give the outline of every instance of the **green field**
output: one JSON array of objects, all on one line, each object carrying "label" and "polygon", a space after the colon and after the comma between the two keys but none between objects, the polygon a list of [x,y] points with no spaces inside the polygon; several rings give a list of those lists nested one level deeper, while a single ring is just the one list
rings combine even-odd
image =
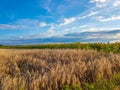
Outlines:
[{"label": "green field", "polygon": [[95,50],[109,52],[119,53],[120,51],[120,43],[119,42],[113,43],[82,43],[76,42],[78,43],[74,43],[60,44],[43,44],[29,45],[23,45],[9,46],[0,45],[0,48],[11,49],[79,49],[92,50],[90,49]]}]

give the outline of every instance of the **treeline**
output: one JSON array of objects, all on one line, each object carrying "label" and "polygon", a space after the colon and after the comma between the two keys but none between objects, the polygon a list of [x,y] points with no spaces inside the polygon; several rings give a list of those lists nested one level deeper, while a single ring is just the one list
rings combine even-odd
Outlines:
[{"label": "treeline", "polygon": [[78,43],[74,43],[60,44],[45,44],[31,45],[25,45],[11,46],[6,46],[0,45],[0,48],[11,49],[83,49],[87,50],[91,49],[101,51],[110,52],[119,53],[120,51],[120,43],[119,42],[111,43],[82,43],[76,42]]}]

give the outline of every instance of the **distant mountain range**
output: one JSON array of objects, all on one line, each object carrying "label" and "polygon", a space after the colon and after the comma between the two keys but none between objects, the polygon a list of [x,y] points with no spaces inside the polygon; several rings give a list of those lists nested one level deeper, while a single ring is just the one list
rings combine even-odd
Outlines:
[{"label": "distant mountain range", "polygon": [[96,31],[92,32],[94,31],[75,33],[71,33],[65,34],[61,36],[57,36],[45,38],[31,39],[27,39],[11,40],[0,40],[0,44],[7,45],[15,45],[30,44],[38,44],[53,43],[62,43],[77,42],[106,42],[119,41],[120,39],[120,30],[113,30],[109,31],[105,30],[107,31]]}]

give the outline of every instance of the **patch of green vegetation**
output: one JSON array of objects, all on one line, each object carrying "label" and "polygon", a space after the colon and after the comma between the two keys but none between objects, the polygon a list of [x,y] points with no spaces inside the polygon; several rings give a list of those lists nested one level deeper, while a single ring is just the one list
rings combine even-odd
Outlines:
[{"label": "patch of green vegetation", "polygon": [[89,83],[84,83],[82,88],[80,85],[76,84],[70,85],[72,86],[68,85],[65,85],[63,88],[63,90],[120,90],[120,73],[115,74],[112,78],[111,76],[110,80],[104,79],[99,79],[92,83],[88,84]]},{"label": "patch of green vegetation", "polygon": [[23,86],[19,87],[19,89],[17,90],[25,90]]},{"label": "patch of green vegetation", "polygon": [[112,82],[108,80],[102,79],[97,81],[92,85],[94,85],[94,89],[92,90],[114,90],[116,87],[116,85]]},{"label": "patch of green vegetation", "polygon": [[119,53],[120,51],[120,43],[116,42],[117,43],[81,43],[77,42],[79,43],[75,43],[61,44],[46,44],[32,45],[25,45],[11,46],[6,46],[0,45],[0,48],[11,49],[83,49],[87,50],[91,49],[100,51],[107,52]]},{"label": "patch of green vegetation", "polygon": [[78,84],[74,84],[72,85],[67,85],[63,86],[63,90],[82,90],[82,87]]},{"label": "patch of green vegetation", "polygon": [[111,78],[112,83],[116,84],[114,85],[116,86],[118,86],[116,87],[120,89],[120,73],[118,73]]}]

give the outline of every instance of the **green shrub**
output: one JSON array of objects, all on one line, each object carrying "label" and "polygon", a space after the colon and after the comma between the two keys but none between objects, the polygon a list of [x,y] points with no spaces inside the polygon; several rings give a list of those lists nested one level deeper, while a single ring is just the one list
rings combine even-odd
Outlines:
[{"label": "green shrub", "polygon": [[107,80],[103,79],[99,80],[94,83],[95,90],[114,90],[115,86],[116,88],[115,84]]},{"label": "green shrub", "polygon": [[74,84],[72,85],[67,85],[63,86],[63,90],[82,90],[81,86],[78,84]]},{"label": "green shrub", "polygon": [[67,85],[65,85],[64,87],[63,85],[63,90],[72,90],[71,86]]},{"label": "green shrub", "polygon": [[120,73],[118,73],[111,78],[111,82],[115,84],[115,86],[119,88],[120,90]]},{"label": "green shrub", "polygon": [[85,87],[85,90],[96,90],[94,86],[94,84],[89,84],[85,83],[84,85],[85,85],[84,89]]}]

